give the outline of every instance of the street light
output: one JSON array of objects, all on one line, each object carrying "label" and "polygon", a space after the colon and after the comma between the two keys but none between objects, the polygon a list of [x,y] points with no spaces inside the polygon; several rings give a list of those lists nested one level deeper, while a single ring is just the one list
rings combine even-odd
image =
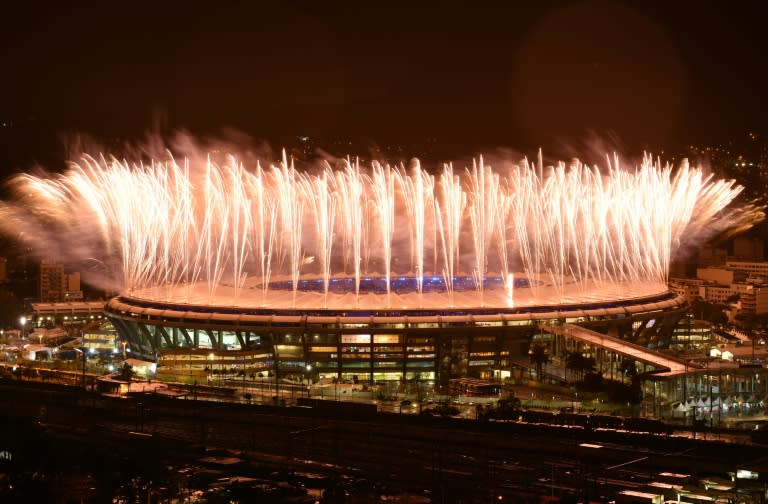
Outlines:
[{"label": "street light", "polygon": [[20,318],[21,332],[21,336],[23,340],[25,336],[25,326],[27,322],[27,318],[25,316],[21,316]]},{"label": "street light", "polygon": [[81,382],[83,389],[86,389],[86,372],[87,354],[86,349],[83,345],[79,348],[74,349],[82,354],[82,369]]},{"label": "street light", "polygon": [[312,366],[309,364],[306,365],[307,383],[307,397],[310,397],[311,381],[311,374]]}]

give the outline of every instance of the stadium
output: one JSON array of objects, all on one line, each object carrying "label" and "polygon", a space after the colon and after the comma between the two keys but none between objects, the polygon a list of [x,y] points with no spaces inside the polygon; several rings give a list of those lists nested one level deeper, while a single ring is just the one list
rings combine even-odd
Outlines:
[{"label": "stadium", "polygon": [[106,304],[106,312],[134,357],[156,361],[158,374],[262,376],[346,380],[371,384],[381,382],[446,384],[453,378],[503,379],[529,364],[531,342],[541,340],[554,361],[574,351],[594,356],[604,373],[613,375],[625,356],[637,362],[642,371],[669,372],[675,365],[642,346],[669,333],[685,309],[685,303],[666,287],[669,264],[678,253],[718,233],[746,227],[763,215],[752,206],[727,207],[742,190],[731,181],[714,180],[686,163],[675,169],[645,156],[639,166],[626,171],[615,156],[604,171],[575,161],[546,167],[543,161],[502,162],[499,171],[478,159],[462,171],[447,165],[429,172],[415,159],[408,167],[372,162],[368,168],[349,158],[299,171],[286,156],[264,169],[258,162],[250,172],[234,157],[175,160],[169,155],[148,165],[86,155],[60,178],[20,177],[14,181],[20,202],[3,206],[4,225],[46,245],[78,232],[76,259],[103,265],[104,276],[88,280],[120,294]]},{"label": "stadium", "polygon": [[[456,377],[472,377],[496,381],[511,374],[516,367],[530,367],[528,352],[533,339],[545,341],[552,356],[590,347],[589,343],[555,334],[549,328],[575,324],[620,340],[636,341],[641,337],[651,339],[671,330],[686,310],[684,301],[669,291],[662,290],[642,296],[607,299],[602,301],[534,305],[512,308],[322,310],[318,309],[260,309],[182,304],[121,296],[111,299],[106,306],[106,313],[134,353],[158,362],[158,371],[201,376],[206,368],[278,376],[305,377],[313,379],[330,377],[355,383],[424,382],[444,386]],[[601,355],[601,361],[618,375],[619,359]],[[606,353],[592,345],[592,351]]]}]

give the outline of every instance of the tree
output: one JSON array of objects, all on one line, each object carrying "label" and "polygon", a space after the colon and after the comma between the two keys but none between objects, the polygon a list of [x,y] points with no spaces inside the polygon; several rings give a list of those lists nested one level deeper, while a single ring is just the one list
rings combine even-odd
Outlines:
[{"label": "tree", "polygon": [[634,377],[630,384],[619,382],[612,380],[603,380],[601,388],[606,395],[609,401],[613,402],[622,403],[629,402],[636,405],[641,399],[641,390],[639,377]]},{"label": "tree", "polygon": [[500,399],[497,403],[495,407],[488,406],[483,408],[479,403],[476,408],[476,419],[483,420],[490,418],[501,420],[515,420],[520,416],[521,410],[521,402],[519,398],[515,397],[509,397],[511,398]]},{"label": "tree", "polygon": [[628,378],[631,382],[637,375],[637,370],[635,361],[631,359],[623,359],[621,363],[621,370],[622,376]]},{"label": "tree", "polygon": [[529,357],[531,362],[535,364],[537,376],[537,378],[540,382],[542,379],[542,375],[543,365],[549,361],[549,352],[547,347],[540,343],[535,343],[530,347],[529,352]]},{"label": "tree", "polygon": [[728,317],[723,309],[712,313],[709,320],[712,324],[719,325],[726,324],[728,321]]},{"label": "tree", "polygon": [[131,382],[134,374],[133,366],[125,362],[119,373],[119,378],[124,381]]},{"label": "tree", "polygon": [[580,381],[584,380],[585,375],[592,374],[596,372],[596,362],[594,357],[590,356],[584,356],[581,365],[581,372]]},{"label": "tree", "polygon": [[594,358],[586,356],[579,352],[568,352],[566,359],[566,366],[576,373],[576,381],[578,382],[582,381],[586,373],[593,373],[595,370],[596,363]]},{"label": "tree", "polygon": [[603,374],[599,371],[594,372],[588,372],[586,373],[582,382],[581,387],[583,390],[590,391],[598,391],[601,389],[603,382]]},{"label": "tree", "polygon": [[736,317],[736,319],[742,329],[749,334],[757,328],[759,327],[759,322],[758,316],[754,313],[748,312],[739,313]]},{"label": "tree", "polygon": [[497,408],[499,412],[505,415],[510,416],[517,416],[521,408],[521,402],[519,398],[515,397],[509,397],[511,398],[500,399],[497,403]]},{"label": "tree", "polygon": [[701,299],[695,299],[691,304],[691,310],[695,318],[708,321],[714,323],[722,323],[723,319],[727,319],[724,313],[726,306],[721,304],[716,304],[705,301]]},{"label": "tree", "polygon": [[755,331],[760,325],[760,321],[756,314],[751,312],[739,314],[737,317],[741,327],[750,339],[752,347],[752,359],[754,362],[755,356],[755,342],[756,338]]}]

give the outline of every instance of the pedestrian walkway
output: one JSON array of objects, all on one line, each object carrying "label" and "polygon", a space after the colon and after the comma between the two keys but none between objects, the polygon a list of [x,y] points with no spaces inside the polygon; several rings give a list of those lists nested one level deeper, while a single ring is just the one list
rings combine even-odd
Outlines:
[{"label": "pedestrian walkway", "polygon": [[656,376],[669,376],[685,374],[692,366],[684,361],[680,360],[650,349],[573,324],[566,324],[560,327],[556,326],[541,325],[540,329],[547,332],[580,341],[594,346],[603,348],[618,354],[652,366],[657,369]]}]

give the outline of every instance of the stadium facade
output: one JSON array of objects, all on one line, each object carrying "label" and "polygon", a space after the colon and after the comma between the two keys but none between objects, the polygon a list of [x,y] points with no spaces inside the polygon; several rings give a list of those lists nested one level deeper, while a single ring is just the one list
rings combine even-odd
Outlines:
[{"label": "stadium facade", "polygon": [[[567,336],[556,328],[575,325],[618,341],[645,343],[667,337],[688,308],[684,299],[671,291],[661,291],[654,294],[606,301],[503,308],[446,309],[304,309],[269,309],[186,304],[119,296],[106,303],[106,313],[135,356],[158,361],[158,370],[191,375],[204,369],[241,370],[246,373],[323,377],[367,383],[419,380],[445,385],[451,378],[470,377],[493,379],[516,367],[531,367],[528,353],[532,340],[545,338],[551,356],[563,355],[568,351],[587,351],[593,353],[605,374],[614,372],[604,366],[619,367],[616,351]],[[645,362],[641,371],[654,371],[653,362]]]}]

